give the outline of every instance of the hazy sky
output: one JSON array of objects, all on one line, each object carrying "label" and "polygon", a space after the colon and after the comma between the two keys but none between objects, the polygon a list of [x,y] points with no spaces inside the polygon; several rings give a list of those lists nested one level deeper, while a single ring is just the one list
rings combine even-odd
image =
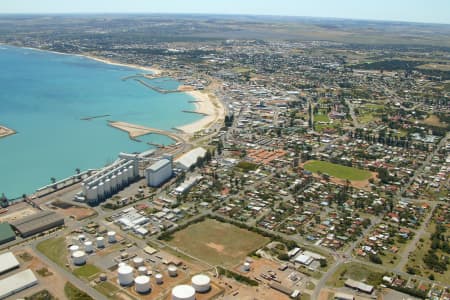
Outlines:
[{"label": "hazy sky", "polygon": [[137,13],[204,13],[227,14],[257,14],[326,17],[383,20],[392,20],[422,22],[445,23],[450,24],[450,0],[0,0],[0,13]]}]

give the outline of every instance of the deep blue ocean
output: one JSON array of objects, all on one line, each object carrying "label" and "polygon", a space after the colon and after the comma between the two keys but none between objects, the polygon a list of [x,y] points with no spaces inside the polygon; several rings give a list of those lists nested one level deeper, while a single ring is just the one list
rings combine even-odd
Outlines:
[{"label": "deep blue ocean", "polygon": [[[140,152],[152,148],[148,144],[130,140],[127,133],[108,126],[107,120],[122,121],[162,129],[169,129],[196,121],[201,117],[181,110],[193,110],[192,97],[183,93],[160,94],[133,80],[121,80],[126,76],[143,73],[145,71],[119,66],[110,65],[79,56],[64,55],[41,51],[0,45],[0,124],[17,131],[17,134],[0,139],[0,196],[3,192],[9,199],[32,193],[38,188],[50,183],[50,178],[62,179],[74,174],[77,167],[82,170],[101,167],[114,161],[120,152]],[[147,135],[142,140],[159,144],[168,144],[172,142],[168,137],[157,135]],[[163,88],[173,88],[178,86],[178,82],[168,79],[157,79],[153,83]],[[82,118],[109,114],[110,116],[87,121]]]}]

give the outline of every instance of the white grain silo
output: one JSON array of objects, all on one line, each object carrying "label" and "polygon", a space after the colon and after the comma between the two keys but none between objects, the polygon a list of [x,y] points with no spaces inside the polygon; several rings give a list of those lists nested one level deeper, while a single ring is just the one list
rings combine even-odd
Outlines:
[{"label": "white grain silo", "polygon": [[249,262],[245,262],[243,266],[244,271],[248,272],[249,270],[250,272],[250,263]]},{"label": "white grain silo", "polygon": [[104,238],[105,237],[98,237],[97,236],[96,241],[97,248],[103,248],[105,247]]},{"label": "white grain silo", "polygon": [[195,300],[195,290],[192,286],[188,285],[177,285],[179,286],[175,286],[172,290],[172,300]]},{"label": "white grain silo", "polygon": [[93,245],[92,241],[87,241],[85,243],[84,242],[85,252],[89,253],[93,252],[94,248],[93,250]]},{"label": "white grain silo", "polygon": [[123,286],[127,286],[132,284],[134,279],[133,276],[133,268],[127,265],[126,265],[118,268],[118,276],[119,284]]},{"label": "white grain silo", "polygon": [[115,175],[114,174],[111,178],[111,182],[112,186],[115,190],[115,192],[119,191],[120,190],[120,186],[118,177]]},{"label": "white grain silo", "polygon": [[144,259],[140,257],[136,257],[134,258],[133,259],[133,263],[135,267],[136,268],[141,267],[139,266],[143,266],[144,262]]},{"label": "white grain silo", "polygon": [[141,276],[143,275],[139,276],[134,279],[135,285],[135,291],[138,293],[143,293],[141,294],[147,293],[150,291],[151,287],[150,282],[150,278],[147,276]]},{"label": "white grain silo", "polygon": [[134,170],[133,166],[129,166],[127,172],[128,178],[128,182],[130,183],[134,181],[134,172],[133,168]]},{"label": "white grain silo", "polygon": [[128,184],[127,183],[126,181],[125,183],[123,172],[121,171],[119,171],[117,175],[118,181],[119,189],[121,189]]},{"label": "white grain silo", "polygon": [[104,192],[105,198],[107,198],[112,194],[111,191],[111,183],[110,179],[106,179],[104,182]]},{"label": "white grain silo", "polygon": [[116,241],[116,232],[114,231],[109,231],[108,233],[107,231],[108,241],[110,243],[115,243]]},{"label": "white grain silo", "polygon": [[198,275],[193,276],[191,280],[192,286],[194,287],[195,291],[200,293],[204,293],[210,290],[211,286],[210,285],[210,278],[206,275],[202,274],[198,274]]},{"label": "white grain silo", "polygon": [[97,191],[96,187],[97,186],[89,187],[90,186],[86,187],[86,193],[85,195],[88,202],[96,201],[97,199]]},{"label": "white grain silo", "polygon": [[83,251],[78,250],[73,253],[73,263],[78,266],[80,265],[84,265],[86,262],[86,253]]},{"label": "white grain silo", "polygon": [[147,275],[148,270],[147,267],[143,266],[139,266],[141,267],[138,267],[138,274],[141,275]]},{"label": "white grain silo", "polygon": [[72,257],[73,257],[74,252],[79,251],[79,246],[77,245],[73,245],[69,247],[69,250]]},{"label": "white grain silo", "polygon": [[163,282],[163,275],[159,273],[155,275],[155,280],[157,284],[162,284]]},{"label": "white grain silo", "polygon": [[177,275],[177,267],[173,265],[170,265],[168,268],[168,273],[170,277],[176,277]]},{"label": "white grain silo", "polygon": [[105,183],[101,182],[98,185],[98,197],[99,201],[103,201],[101,200],[105,199],[105,195],[104,184]]}]

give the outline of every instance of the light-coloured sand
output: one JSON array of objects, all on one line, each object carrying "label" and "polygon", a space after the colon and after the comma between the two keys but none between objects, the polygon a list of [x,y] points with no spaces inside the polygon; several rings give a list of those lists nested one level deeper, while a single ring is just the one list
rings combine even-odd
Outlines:
[{"label": "light-coloured sand", "polygon": [[151,72],[154,75],[159,75],[163,72],[161,70],[153,67],[146,67],[133,64],[128,64],[116,62],[112,60],[97,57],[89,54],[90,55],[79,55],[81,56],[107,64],[119,66],[123,66],[137,69]]},{"label": "light-coloured sand", "polygon": [[15,131],[4,126],[1,126],[0,124],[0,138],[15,134],[16,133]]},{"label": "light-coloured sand", "polygon": [[194,97],[197,102],[194,103],[196,107],[195,111],[199,113],[205,114],[205,117],[193,123],[182,126],[176,128],[186,133],[191,134],[210,127],[218,121],[224,119],[225,111],[220,101],[214,97],[211,97],[207,94],[200,91],[187,91],[186,93]]},{"label": "light-coloured sand", "polygon": [[152,133],[154,130],[150,128],[144,126],[123,122],[109,122],[109,125],[116,128],[121,130],[127,132],[131,138],[135,138],[144,135]]}]

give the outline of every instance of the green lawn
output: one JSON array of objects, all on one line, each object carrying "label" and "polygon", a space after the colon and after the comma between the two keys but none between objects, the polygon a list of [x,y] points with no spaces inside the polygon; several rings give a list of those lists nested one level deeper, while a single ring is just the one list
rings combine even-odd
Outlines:
[{"label": "green lawn", "polygon": [[64,287],[64,291],[66,295],[69,300],[94,300],[90,296],[79,289],[69,282],[66,282],[65,286]]},{"label": "green lawn", "polygon": [[110,297],[116,293],[119,289],[118,287],[111,283],[107,281],[95,285],[97,286],[93,287],[102,294],[108,297]]},{"label": "green lawn", "polygon": [[335,287],[343,287],[344,283],[347,279],[351,279],[364,282],[370,285],[374,285],[375,286],[381,283],[382,278],[383,274],[384,274],[382,270],[375,267],[368,266],[357,263],[352,262],[350,263],[345,263],[340,266],[332,276],[328,280],[326,284]]},{"label": "green lawn", "polygon": [[60,237],[58,238],[54,238],[50,239],[40,242],[37,246],[37,250],[45,255],[54,262],[59,265],[65,268],[68,262],[67,257],[68,252],[64,237]]},{"label": "green lawn", "polygon": [[97,274],[101,272],[101,270],[97,267],[94,265],[90,264],[86,264],[86,265],[76,268],[73,272],[76,276],[81,278],[88,279]]},{"label": "green lawn", "polygon": [[317,122],[328,122],[330,121],[329,117],[325,114],[315,114],[314,117],[314,121]]},{"label": "green lawn", "polygon": [[248,254],[269,242],[269,239],[257,234],[230,224],[224,223],[212,219],[208,219],[202,222],[194,224],[174,234],[172,239],[169,244],[190,254],[197,258],[214,265],[233,266],[243,261]]},{"label": "green lawn", "polygon": [[354,168],[340,165],[322,161],[311,160],[305,163],[304,169],[309,171],[315,173],[321,172],[323,174],[327,174],[334,177],[342,179],[347,179],[353,181],[360,181],[369,179],[373,175],[368,171]]}]

